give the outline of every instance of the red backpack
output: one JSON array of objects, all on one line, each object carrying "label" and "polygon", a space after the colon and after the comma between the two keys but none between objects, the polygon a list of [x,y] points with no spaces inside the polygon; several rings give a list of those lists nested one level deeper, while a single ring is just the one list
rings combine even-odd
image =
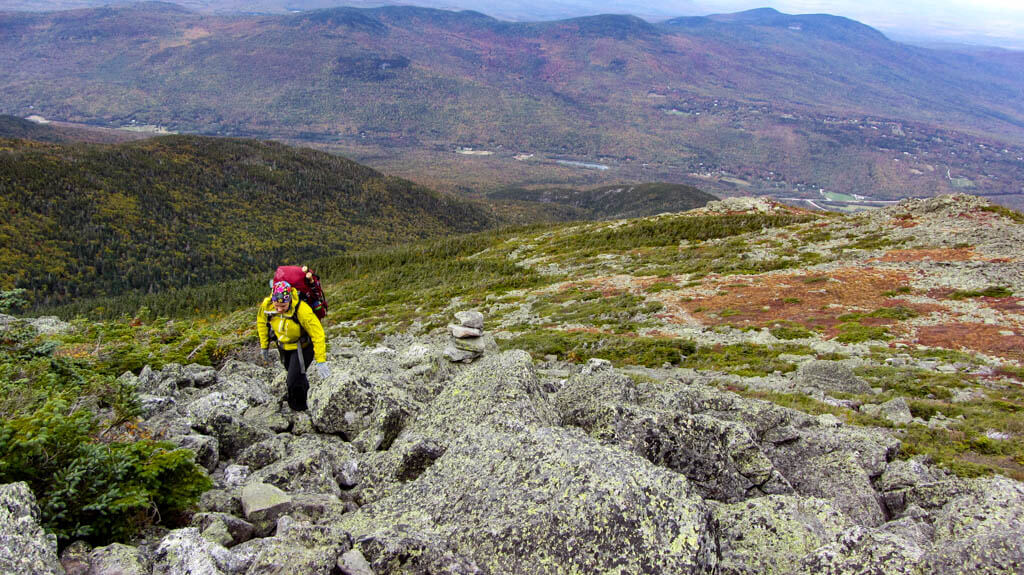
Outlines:
[{"label": "red backpack", "polygon": [[305,266],[278,266],[270,286],[279,281],[286,281],[299,291],[299,298],[310,306],[319,319],[323,319],[327,313],[328,307],[318,276]]}]

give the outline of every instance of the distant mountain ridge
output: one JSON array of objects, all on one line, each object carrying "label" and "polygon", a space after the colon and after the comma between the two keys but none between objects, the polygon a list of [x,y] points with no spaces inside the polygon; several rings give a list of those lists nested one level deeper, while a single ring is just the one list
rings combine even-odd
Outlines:
[{"label": "distant mountain ridge", "polygon": [[5,215],[0,231],[3,277],[0,289],[27,287],[39,303],[62,303],[89,296],[181,288],[273,269],[279,264],[304,262],[350,249],[483,229],[497,224],[497,218],[480,205],[449,197],[398,178],[390,177],[346,159],[311,150],[270,143],[189,136],[169,136],[117,145],[53,144],[0,138],[0,207]]},{"label": "distant mountain ridge", "polygon": [[[286,15],[203,15],[167,5],[145,5],[41,14],[0,13],[0,112],[24,116],[31,110],[45,117],[101,125],[150,124],[185,132],[304,141],[330,146],[392,172],[432,183],[447,179],[455,190],[477,166],[455,162],[454,149],[464,146],[490,151],[510,162],[520,152],[539,158],[566,157],[607,164],[618,171],[592,184],[647,180],[706,183],[718,192],[742,191],[809,196],[823,190],[891,198],[970,189],[974,193],[1018,193],[1024,172],[1016,158],[1024,155],[1024,69],[1012,55],[954,53],[916,48],[890,41],[874,29],[844,18],[821,15],[792,16],[766,10],[653,24],[631,16],[605,15],[550,22],[506,23],[482,14],[409,7],[336,8]],[[557,181],[547,166],[528,162],[475,178]],[[492,189],[521,183],[502,179]]]}]

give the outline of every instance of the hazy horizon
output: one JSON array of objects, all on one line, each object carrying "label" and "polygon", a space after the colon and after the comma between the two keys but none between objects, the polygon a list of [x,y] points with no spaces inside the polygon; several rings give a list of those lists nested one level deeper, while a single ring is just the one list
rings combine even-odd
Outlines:
[{"label": "hazy horizon", "polygon": [[[769,7],[791,14],[824,13],[850,18],[876,28],[896,40],[935,43],[961,43],[1024,50],[1024,3],[1019,0],[904,0],[900,2],[873,0],[537,0],[409,0],[402,1],[350,0],[170,0],[187,8],[204,11],[281,12],[341,6],[367,7],[397,4],[406,4],[453,10],[475,10],[504,20],[549,20],[607,13],[629,13],[654,22],[681,16],[700,16]],[[128,3],[106,0],[0,0],[0,10],[53,10]]]}]

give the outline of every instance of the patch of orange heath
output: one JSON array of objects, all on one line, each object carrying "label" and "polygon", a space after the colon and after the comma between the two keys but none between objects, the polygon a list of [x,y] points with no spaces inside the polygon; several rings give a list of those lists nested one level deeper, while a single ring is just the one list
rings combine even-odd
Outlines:
[{"label": "patch of orange heath", "polygon": [[793,322],[809,327],[831,328],[838,323],[838,316],[853,312],[869,312],[879,308],[901,306],[914,308],[922,315],[941,308],[934,306],[911,304],[881,294],[907,284],[910,276],[903,271],[866,267],[836,269],[823,274],[806,274],[801,272],[743,279],[734,276],[718,279],[716,287],[721,291],[714,295],[695,298],[691,301],[681,301],[677,294],[665,295],[705,325],[727,324],[738,325],[767,325],[777,322]]},{"label": "patch of orange heath", "polygon": [[1018,330],[1011,335],[1006,334],[1008,330],[1006,326],[972,323],[962,323],[920,327],[917,331],[917,343],[929,346],[953,349],[965,348],[974,351],[1009,359],[1024,360],[1024,337]]},{"label": "patch of orange heath", "polygon": [[881,257],[871,260],[890,263],[897,262],[901,263],[906,262],[935,261],[947,262],[960,261],[967,261],[981,259],[975,253],[972,248],[943,248],[939,249],[915,249],[891,250]]}]

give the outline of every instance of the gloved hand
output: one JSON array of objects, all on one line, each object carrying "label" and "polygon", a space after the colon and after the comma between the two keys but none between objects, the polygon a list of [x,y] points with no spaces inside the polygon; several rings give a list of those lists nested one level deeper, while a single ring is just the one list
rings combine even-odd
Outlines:
[{"label": "gloved hand", "polygon": [[325,363],[320,363],[318,362],[315,367],[316,367],[318,374],[321,379],[328,379],[331,374],[330,366]]},{"label": "gloved hand", "polygon": [[265,348],[263,349],[262,350],[262,359],[267,363],[271,362],[271,356],[269,348]]}]

